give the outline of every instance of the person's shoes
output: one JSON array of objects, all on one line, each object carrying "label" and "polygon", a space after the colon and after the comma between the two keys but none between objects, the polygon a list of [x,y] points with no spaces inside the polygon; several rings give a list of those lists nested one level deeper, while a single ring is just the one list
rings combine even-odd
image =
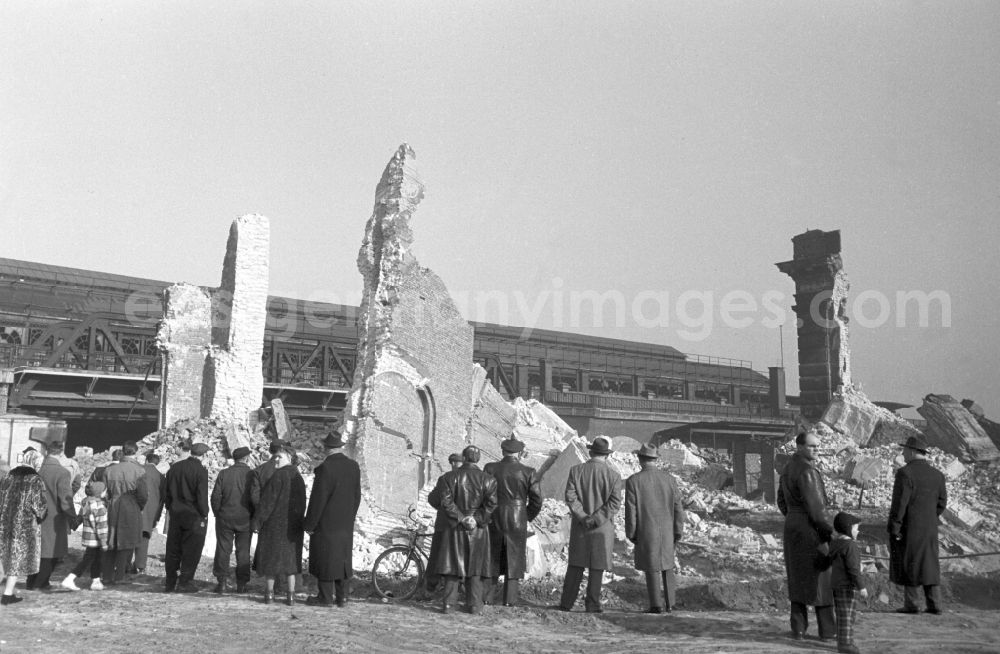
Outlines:
[{"label": "person's shoes", "polygon": [[311,606],[316,606],[329,607],[333,605],[322,598],[322,597],[318,596],[308,596],[305,601],[305,604]]},{"label": "person's shoes", "polygon": [[661,607],[651,607],[645,611],[645,613],[650,614],[660,614],[664,613],[664,609]]},{"label": "person's shoes", "polygon": [[505,602],[502,606],[509,607],[515,607],[519,606],[519,602]]},{"label": "person's shoes", "polygon": [[924,611],[929,614],[938,615],[942,614],[942,610],[938,608],[934,607],[929,607]]},{"label": "person's shoes", "polygon": [[2,595],[0,598],[0,605],[8,605],[17,603],[23,600],[24,598],[13,595]]},{"label": "person's shoes", "polygon": [[93,579],[89,590],[96,591],[104,590],[104,586],[101,580],[99,579]]},{"label": "person's shoes", "polygon": [[241,594],[247,593],[248,589],[248,583],[239,583],[238,581],[236,588],[236,593]]},{"label": "person's shoes", "polygon": [[588,613],[603,613],[604,609],[603,608],[598,606],[599,607],[595,607],[587,608],[586,611]]},{"label": "person's shoes", "polygon": [[912,607],[903,607],[895,610],[896,613],[905,614],[915,614],[919,613],[919,609]]},{"label": "person's shoes", "polygon": [[264,604],[270,604],[274,602],[274,593],[272,592],[266,592],[265,590],[263,601]]},{"label": "person's shoes", "polygon": [[199,592],[199,588],[191,583],[183,583],[176,586],[175,592],[180,593],[195,593]]},{"label": "person's shoes", "polygon": [[47,582],[47,583],[42,586],[37,586],[36,585],[35,590],[43,592],[50,592],[53,588],[51,584]]},{"label": "person's shoes", "polygon": [[795,631],[791,632],[790,637],[794,640],[799,641],[804,640],[805,636],[802,632],[793,632]]},{"label": "person's shoes", "polygon": [[444,614],[448,614],[449,613],[453,610],[451,605],[447,604],[443,604],[441,612]]},{"label": "person's shoes", "polygon": [[839,654],[860,654],[860,650],[858,649],[856,645],[850,644],[852,645],[838,646],[838,650],[837,650]]},{"label": "person's shoes", "polygon": [[294,606],[295,602],[294,593],[290,592],[289,591],[286,595],[285,604],[288,606]]},{"label": "person's shoes", "polygon": [[127,567],[126,572],[128,574],[137,574],[141,573],[141,569],[136,568],[134,565],[131,565]]},{"label": "person's shoes", "polygon": [[220,579],[215,587],[214,586],[213,592],[217,594],[224,594],[228,591],[228,587],[227,580],[223,579]]},{"label": "person's shoes", "polygon": [[62,580],[60,587],[73,591],[77,591],[82,590],[74,584],[75,575],[71,574]]},{"label": "person's shoes", "polygon": [[571,612],[571,608],[569,608],[565,607],[560,604],[553,604],[555,605],[550,605],[546,608],[557,610],[565,612]]},{"label": "person's shoes", "polygon": [[347,600],[346,598],[338,598],[340,599],[335,599],[334,605],[339,608],[342,608],[346,606]]}]

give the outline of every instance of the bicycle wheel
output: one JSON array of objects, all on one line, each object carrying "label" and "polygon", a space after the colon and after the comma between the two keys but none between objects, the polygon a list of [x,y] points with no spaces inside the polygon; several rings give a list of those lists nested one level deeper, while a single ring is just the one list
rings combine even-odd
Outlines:
[{"label": "bicycle wheel", "polygon": [[372,581],[375,591],[385,599],[395,601],[408,599],[414,595],[421,586],[424,576],[424,566],[422,560],[415,550],[407,546],[398,545],[390,547],[383,551],[375,560],[372,571]]}]

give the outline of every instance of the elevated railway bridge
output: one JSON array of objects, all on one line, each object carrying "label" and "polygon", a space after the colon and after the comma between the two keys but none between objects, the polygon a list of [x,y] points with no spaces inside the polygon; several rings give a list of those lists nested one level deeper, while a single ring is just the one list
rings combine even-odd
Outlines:
[{"label": "elevated railway bridge", "polygon": [[[70,446],[85,444],[99,447],[156,430],[160,407],[161,362],[155,332],[163,311],[163,292],[169,282],[0,258],[0,414],[25,414],[67,421]],[[785,406],[783,378],[754,371],[748,361],[684,354],[671,347],[545,330],[475,323],[474,359],[486,368],[489,378],[505,397],[540,398],[580,432],[625,435],[644,441],[653,433],[685,424],[707,423],[751,425],[771,434],[789,428],[798,412]],[[262,404],[280,397],[292,418],[339,422],[352,384],[358,338],[355,307],[273,296],[269,297],[262,366],[265,383]]]}]

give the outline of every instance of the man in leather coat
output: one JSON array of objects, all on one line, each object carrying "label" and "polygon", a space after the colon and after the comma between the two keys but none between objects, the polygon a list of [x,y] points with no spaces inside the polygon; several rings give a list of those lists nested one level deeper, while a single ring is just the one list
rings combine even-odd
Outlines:
[{"label": "man in leather coat", "polygon": [[826,497],[822,476],[813,463],[819,444],[819,437],[813,433],[801,432],[796,438],[797,450],[785,467],[781,475],[777,498],[778,507],[785,517],[783,536],[789,599],[791,603],[790,616],[791,636],[797,640],[803,639],[808,625],[808,605],[814,605],[820,639],[835,639],[836,635],[832,588],[829,569],[822,572],[817,568],[817,559],[822,555],[818,548],[831,540],[833,529],[825,515]]},{"label": "man in leather coat", "polygon": [[503,603],[506,607],[516,605],[519,599],[519,585],[526,572],[526,547],[528,523],[537,516],[542,506],[539,478],[535,469],[520,463],[518,459],[524,448],[524,443],[512,437],[501,442],[503,460],[485,465],[483,470],[497,480],[498,504],[489,527],[492,561],[492,591],[499,582],[499,576],[504,574]]},{"label": "man in leather coat", "polygon": [[491,577],[491,562],[488,526],[497,504],[497,481],[476,466],[480,458],[480,450],[474,446],[467,446],[462,453],[464,462],[462,467],[439,478],[436,490],[440,496],[441,506],[447,515],[447,525],[443,533],[437,564],[437,573],[446,579],[443,612],[447,613],[457,598],[459,582],[464,578],[467,591],[467,605],[470,613],[480,614],[483,606],[483,577]]}]

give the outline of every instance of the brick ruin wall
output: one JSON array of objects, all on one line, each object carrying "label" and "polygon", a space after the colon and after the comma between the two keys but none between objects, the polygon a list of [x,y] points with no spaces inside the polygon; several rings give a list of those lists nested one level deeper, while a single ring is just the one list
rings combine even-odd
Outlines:
[{"label": "brick ruin wall", "polygon": [[262,358],[269,272],[269,226],[266,218],[258,215],[247,215],[236,219],[231,225],[220,289],[208,289],[188,284],[178,284],[168,288],[165,297],[164,317],[156,334],[164,369],[161,397],[161,428],[186,419],[211,418],[239,425],[248,425],[260,404],[263,388]]},{"label": "brick ruin wall", "polygon": [[389,162],[378,185],[373,213],[367,224],[357,264],[365,282],[359,320],[359,339],[357,363],[345,421],[353,452],[362,470],[362,490],[372,506],[398,515],[447,469],[447,455],[464,447],[470,403],[474,331],[458,311],[441,279],[431,271],[421,267],[409,249],[413,239],[409,222],[425,191],[413,166],[414,152],[404,143]]}]

